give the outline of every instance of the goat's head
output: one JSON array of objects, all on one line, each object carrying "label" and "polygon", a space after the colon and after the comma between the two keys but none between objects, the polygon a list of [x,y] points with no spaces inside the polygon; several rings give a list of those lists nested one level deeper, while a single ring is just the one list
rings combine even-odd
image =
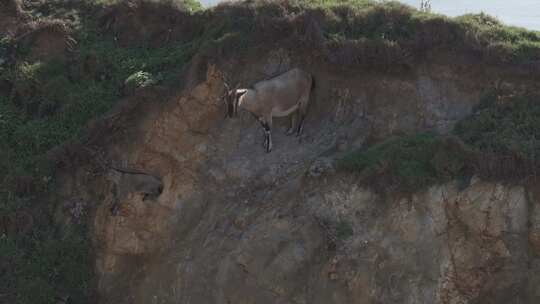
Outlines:
[{"label": "goat's head", "polygon": [[237,84],[232,90],[231,87],[226,83],[228,82],[224,82],[225,87],[226,89],[226,93],[224,97],[224,100],[226,104],[227,108],[227,117],[231,118],[237,116],[239,99],[242,95],[246,93],[248,91],[245,89],[239,89],[239,85]]}]

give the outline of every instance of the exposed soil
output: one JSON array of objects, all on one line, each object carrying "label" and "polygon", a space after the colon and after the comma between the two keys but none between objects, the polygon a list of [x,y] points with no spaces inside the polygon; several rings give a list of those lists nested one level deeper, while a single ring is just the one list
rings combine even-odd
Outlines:
[{"label": "exposed soil", "polygon": [[[209,27],[235,16],[237,22],[254,17],[252,46],[232,48],[245,37],[230,35],[202,46],[183,71],[178,83],[135,90],[104,116],[89,123],[82,137],[48,152],[49,159],[56,167],[58,184],[57,197],[58,203],[55,221],[68,226],[83,205],[90,215],[90,230],[94,247],[98,303],[511,303],[537,303],[540,297],[535,287],[540,280],[540,210],[534,184],[516,185],[487,182],[474,177],[465,187],[454,181],[413,194],[377,193],[363,186],[355,175],[338,172],[334,162],[347,152],[392,136],[427,131],[448,134],[458,121],[469,115],[485,91],[501,83],[513,89],[540,90],[538,72],[529,65],[509,64],[464,47],[457,52],[445,50],[447,36],[437,36],[426,24],[417,39],[402,47],[383,45],[362,40],[327,44],[321,28],[327,25],[320,10],[289,14],[278,5],[263,16],[250,6],[222,6],[198,16],[213,25],[202,24],[191,15],[163,6],[136,1],[114,5],[97,14],[101,32],[113,32],[121,48],[146,44],[155,47],[195,40]],[[298,66],[313,75],[316,83],[303,135],[297,138],[284,135],[288,120],[276,119],[273,131],[275,150],[265,154],[261,126],[249,113],[243,112],[235,119],[225,119],[224,78],[245,87]],[[40,26],[25,24],[30,30],[18,37],[21,46],[29,47],[32,60],[64,58],[77,48],[69,28],[54,22]],[[135,190],[118,199],[109,175],[98,158],[116,166],[141,170],[157,176],[163,181],[163,193],[150,201]],[[31,213],[17,212],[1,218],[1,233],[26,233],[34,223]],[[3,1],[15,8],[0,12],[0,28],[13,27],[19,15],[15,2]],[[90,76],[101,58],[89,57],[83,65]],[[391,11],[386,18],[402,18],[404,11]],[[21,184],[20,192],[30,191],[31,182]],[[112,205],[119,203],[119,212],[111,213]]]}]

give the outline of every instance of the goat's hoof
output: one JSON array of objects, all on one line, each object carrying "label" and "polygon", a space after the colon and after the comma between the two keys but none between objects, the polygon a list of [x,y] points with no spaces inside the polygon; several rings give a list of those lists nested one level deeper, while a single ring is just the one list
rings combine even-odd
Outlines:
[{"label": "goat's hoof", "polygon": [[115,205],[110,208],[110,212],[111,216],[117,216],[119,212],[119,206]]}]

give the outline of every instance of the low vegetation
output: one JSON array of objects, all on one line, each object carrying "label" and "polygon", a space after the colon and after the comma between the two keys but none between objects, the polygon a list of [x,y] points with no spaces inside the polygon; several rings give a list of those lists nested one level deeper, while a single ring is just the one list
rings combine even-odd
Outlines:
[{"label": "low vegetation", "polygon": [[518,180],[538,175],[539,168],[540,142],[540,96],[528,93],[514,94],[506,96],[500,92],[494,91],[485,96],[480,104],[476,108],[471,115],[457,124],[454,133],[481,155],[475,165],[475,171],[486,178],[509,179]]},{"label": "low vegetation", "polygon": [[[2,281],[0,298],[7,303],[56,303],[60,300],[68,300],[72,303],[92,303],[93,287],[91,281],[93,267],[90,252],[90,241],[87,236],[85,223],[81,223],[71,226],[69,230],[59,231],[48,216],[35,217],[31,231],[14,237],[10,235],[1,235],[0,240],[0,256],[2,256],[0,277]],[[26,204],[20,200],[12,199],[11,203]],[[4,204],[0,209],[0,213],[6,212]],[[14,207],[21,210],[21,205]],[[27,202],[33,208],[33,203]]]},{"label": "low vegetation", "polygon": [[[119,47],[112,35],[101,31],[93,15],[79,12],[73,20],[71,36],[77,41],[76,50],[62,57],[32,59],[26,46],[15,48],[16,40],[8,37],[2,38],[0,45],[0,138],[2,145],[0,152],[0,267],[0,302],[21,303],[56,303],[61,300],[67,303],[92,303],[93,283],[93,271],[91,245],[87,235],[86,219],[87,210],[81,214],[79,220],[66,226],[56,223],[57,206],[63,206],[67,202],[58,201],[54,194],[55,181],[54,170],[45,158],[46,152],[68,140],[80,138],[84,127],[88,121],[103,114],[113,107],[117,101],[137,88],[173,82],[195,50],[192,42],[172,42],[157,48],[144,43],[133,47]],[[52,1],[30,7],[34,16],[58,16],[58,12],[64,12],[62,16],[72,16],[72,8],[57,9]],[[21,230],[21,218],[29,220],[27,229]],[[98,7],[96,3],[86,4],[91,6]],[[16,48],[16,54],[9,53]],[[12,54],[16,60],[11,62]],[[55,2],[61,6],[65,3]]]},{"label": "low vegetation", "polygon": [[383,185],[386,192],[394,190],[405,192],[412,192],[424,189],[429,186],[456,178],[466,180],[473,174],[488,180],[515,182],[537,176],[540,168],[540,97],[534,94],[520,93],[507,95],[495,90],[484,96],[479,104],[469,116],[457,123],[452,136],[442,136],[426,133],[391,138],[367,148],[351,152],[340,161],[341,168],[348,171],[359,173],[366,183],[376,188]]},{"label": "low vegetation", "polygon": [[499,100],[496,93],[491,93],[484,97],[480,105],[474,109],[473,114],[457,124],[455,130],[455,134],[462,138],[465,142],[486,153],[494,153],[504,155],[515,155],[518,157],[532,160],[539,156],[540,150],[540,97],[532,95],[528,96],[524,95],[512,96],[504,100]]},{"label": "low vegetation", "polygon": [[[446,53],[454,60],[473,56],[475,60],[493,63],[526,63],[540,59],[540,33],[515,27],[506,26],[493,17],[484,14],[468,15],[456,18],[452,18],[419,10],[395,1],[380,2],[364,0],[325,0],[310,1],[298,0],[296,1],[252,1],[248,3],[229,4],[218,6],[209,13],[212,17],[211,27],[219,30],[223,37],[237,33],[253,45],[260,45],[268,41],[278,41],[293,48],[307,48],[313,53],[321,53],[328,61],[342,64],[366,66],[384,67],[400,65],[411,66],[424,59],[426,54],[437,53]],[[290,35],[282,35],[285,31]]]},{"label": "low vegetation", "polygon": [[396,191],[413,193],[436,183],[441,183],[465,174],[467,156],[467,152],[457,139],[450,137],[445,137],[429,133],[423,133],[414,135],[391,138],[362,150],[351,152],[340,161],[339,166],[345,170],[359,173],[363,180],[377,190],[388,192]]}]

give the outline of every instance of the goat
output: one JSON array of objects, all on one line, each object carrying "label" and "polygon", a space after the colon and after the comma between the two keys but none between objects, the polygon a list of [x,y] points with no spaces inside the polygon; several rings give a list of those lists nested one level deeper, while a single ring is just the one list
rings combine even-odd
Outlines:
[{"label": "goat", "polygon": [[237,115],[238,108],[242,108],[253,114],[263,127],[265,132],[265,137],[264,146],[267,152],[272,151],[272,138],[271,134],[272,124],[272,117],[283,117],[292,114],[290,126],[287,132],[287,136],[296,132],[297,136],[301,135],[308,107],[311,92],[314,87],[314,80],[312,75],[298,68],[295,68],[282,74],[270,79],[261,81],[254,84],[252,88],[236,88],[231,90],[226,81],[223,82],[227,90],[226,98],[227,112],[228,117],[233,117]]}]

